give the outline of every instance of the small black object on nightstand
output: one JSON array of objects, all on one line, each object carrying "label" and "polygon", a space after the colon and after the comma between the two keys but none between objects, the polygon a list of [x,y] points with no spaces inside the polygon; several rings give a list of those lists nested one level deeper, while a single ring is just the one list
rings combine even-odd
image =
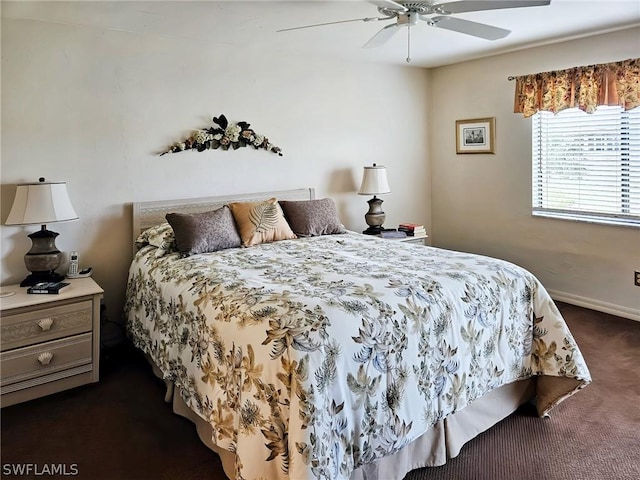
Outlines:
[{"label": "small black object on nightstand", "polygon": [[41,282],[32,286],[27,289],[27,293],[32,294],[57,294],[64,288],[70,285],[70,283],[62,282]]}]

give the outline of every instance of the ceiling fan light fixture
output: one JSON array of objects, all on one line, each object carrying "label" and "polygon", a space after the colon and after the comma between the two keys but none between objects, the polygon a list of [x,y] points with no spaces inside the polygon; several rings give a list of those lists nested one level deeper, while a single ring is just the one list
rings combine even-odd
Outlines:
[{"label": "ceiling fan light fixture", "polygon": [[407,26],[407,27],[411,26],[416,25],[419,19],[418,13],[414,12],[408,12],[406,13],[402,13],[398,15],[397,21],[398,25],[403,26]]}]

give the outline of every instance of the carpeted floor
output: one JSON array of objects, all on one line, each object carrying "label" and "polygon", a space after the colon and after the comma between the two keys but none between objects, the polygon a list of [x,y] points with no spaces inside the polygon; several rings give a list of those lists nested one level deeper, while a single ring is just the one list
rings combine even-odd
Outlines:
[{"label": "carpeted floor", "polygon": [[[640,476],[640,323],[560,303],[561,310],[585,357],[593,378],[593,383],[555,409],[551,418],[539,420],[530,408],[525,407],[467,444],[459,456],[442,467],[421,469],[410,473],[405,480],[499,480],[638,480]],[[36,464],[41,469],[46,464],[66,465],[68,473],[76,470],[80,479],[186,479],[221,480],[225,478],[218,458],[200,442],[192,423],[172,413],[170,406],[163,402],[163,384],[154,377],[146,363],[136,354],[125,349],[111,352],[103,362],[100,382],[32,401],[1,409],[1,446],[2,478],[43,478],[35,475],[14,477],[7,473],[17,465]]]}]

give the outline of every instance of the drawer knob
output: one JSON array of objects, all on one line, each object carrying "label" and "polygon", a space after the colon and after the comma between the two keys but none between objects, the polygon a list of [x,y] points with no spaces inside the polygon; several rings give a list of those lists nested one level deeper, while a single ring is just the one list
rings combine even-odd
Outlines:
[{"label": "drawer knob", "polygon": [[46,352],[39,355],[38,358],[39,363],[44,366],[49,364],[53,358],[53,354],[50,352]]},{"label": "drawer knob", "polygon": [[53,324],[53,319],[49,318],[46,318],[39,321],[38,324],[42,331],[48,331],[51,327]]}]

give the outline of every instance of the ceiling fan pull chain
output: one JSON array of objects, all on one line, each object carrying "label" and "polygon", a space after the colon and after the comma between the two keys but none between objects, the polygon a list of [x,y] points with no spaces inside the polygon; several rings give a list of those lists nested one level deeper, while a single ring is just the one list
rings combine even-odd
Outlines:
[{"label": "ceiling fan pull chain", "polygon": [[407,42],[407,55],[406,62],[409,63],[411,62],[410,53],[410,41],[411,37],[410,33],[411,31],[411,27],[410,25],[406,28],[408,29]]}]

